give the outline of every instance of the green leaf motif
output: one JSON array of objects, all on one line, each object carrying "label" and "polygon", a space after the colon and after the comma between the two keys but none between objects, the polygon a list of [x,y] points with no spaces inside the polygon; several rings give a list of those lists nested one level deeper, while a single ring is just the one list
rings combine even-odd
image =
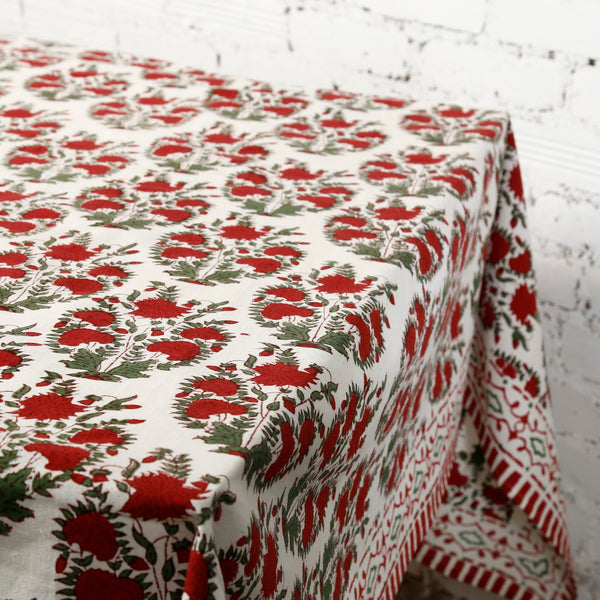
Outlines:
[{"label": "green leaf motif", "polygon": [[240,448],[242,441],[242,431],[224,423],[216,422],[213,427],[211,432],[207,436],[203,436],[203,440],[207,443],[221,445],[230,448]]},{"label": "green leaf motif", "polygon": [[29,498],[27,487],[24,483],[31,472],[31,469],[23,469],[14,473],[10,473],[0,480],[0,516],[4,517],[14,522],[21,522],[27,518],[34,516],[33,511],[19,504]]},{"label": "green leaf motif", "polygon": [[165,563],[162,569],[161,573],[164,581],[168,581],[171,580],[175,573],[175,567],[172,558],[169,558]]}]

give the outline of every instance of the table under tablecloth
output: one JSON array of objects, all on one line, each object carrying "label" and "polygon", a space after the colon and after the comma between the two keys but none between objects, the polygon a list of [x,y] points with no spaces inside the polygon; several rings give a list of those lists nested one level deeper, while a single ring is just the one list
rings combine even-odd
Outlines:
[{"label": "table under tablecloth", "polygon": [[509,599],[572,599],[576,597],[564,514],[520,172],[509,118],[504,112],[334,90],[290,91],[256,81],[230,78],[160,60],[18,39],[0,42],[0,390],[0,597],[8,599],[194,599],[393,600],[411,559]]}]

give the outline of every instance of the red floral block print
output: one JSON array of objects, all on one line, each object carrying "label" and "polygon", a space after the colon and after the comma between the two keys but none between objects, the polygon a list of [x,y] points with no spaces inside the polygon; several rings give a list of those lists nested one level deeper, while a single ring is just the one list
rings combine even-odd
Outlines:
[{"label": "red floral block print", "polygon": [[350,121],[341,111],[326,111],[320,116],[309,118],[303,117],[297,120],[284,123],[275,130],[278,137],[285,141],[292,147],[303,152],[318,154],[338,154],[347,152],[367,150],[383,143],[388,138],[382,131],[379,123],[359,121],[351,117]]},{"label": "red floral block print", "polygon": [[[3,465],[4,476],[0,480],[0,489],[6,502],[0,515],[0,535],[7,535],[15,525],[34,516],[35,497],[50,496],[70,480],[86,489],[91,489],[100,482],[106,481],[110,471],[103,466],[102,461],[111,460],[136,438],[131,427],[135,422],[116,413],[130,412],[141,407],[132,403],[133,397],[118,398],[79,393],[72,380],[64,379],[56,373],[49,373],[32,388],[25,384],[4,400],[5,411],[2,431],[5,451],[9,452]],[[88,542],[105,555],[108,551],[102,542],[96,540]],[[35,479],[27,478],[32,471],[36,474]],[[107,419],[106,410],[114,413]]]},{"label": "red floral block print", "polygon": [[58,239],[50,238],[38,245],[31,242],[10,242],[7,251],[0,251],[0,309],[13,312],[43,309],[58,302],[71,301],[81,297],[103,292],[122,285],[131,276],[131,265],[137,263],[130,258],[138,252],[132,245],[115,248],[106,245],[92,246],[90,234],[79,234],[69,232]]},{"label": "red floral block print", "polygon": [[208,226],[202,225],[162,236],[153,248],[151,254],[154,260],[165,268],[170,275],[185,282],[212,286],[227,283],[235,283],[245,278],[262,278],[286,271],[298,264],[304,254],[303,247],[308,244],[300,233],[289,229],[276,229],[270,225],[258,229],[250,218],[237,218],[232,216],[223,221],[217,220]]},{"label": "red floral block print", "polygon": [[[242,419],[247,421],[248,429],[257,416],[256,409],[257,397],[249,395],[249,389],[234,363],[227,363],[212,367],[206,375],[198,376],[184,381],[177,396],[175,407],[177,418],[191,428],[202,430],[201,438],[208,443],[219,444],[233,452],[241,452],[241,442],[236,433],[234,438],[228,440],[227,431],[235,432]],[[238,423],[236,428],[223,425],[234,420]]]},{"label": "red floral block print", "polygon": [[75,100],[88,97],[97,97],[110,96],[125,91],[129,85],[125,76],[117,74],[99,71],[94,67],[83,64],[67,70],[52,70],[35,76],[25,82],[25,88],[46,100]]},{"label": "red floral block print", "polygon": [[207,92],[210,87],[222,88],[232,83],[231,79],[222,76],[197,69],[187,68],[176,69],[170,68],[170,65],[164,61],[161,63],[155,59],[148,61],[140,59],[137,65],[144,69],[142,76],[143,80],[154,86],[169,88],[175,87],[180,88],[192,88],[196,86],[199,91]]},{"label": "red floral block print", "polygon": [[383,109],[399,109],[405,107],[412,101],[395,97],[379,96],[373,96],[334,89],[329,90],[318,90],[316,94],[317,99],[331,105],[341,108],[361,111]]},{"label": "red floral block print", "polygon": [[202,360],[223,348],[232,337],[224,326],[229,322],[211,317],[216,313],[231,309],[226,302],[206,304],[195,300],[178,303],[175,288],[155,282],[155,287],[147,289],[143,297],[137,290],[125,298],[95,298],[95,303],[83,309],[70,311],[62,316],[54,326],[54,330],[48,337],[48,344],[55,352],[69,355],[63,362],[70,369],[76,371],[75,376],[107,381],[145,377],[153,369],[168,370]]},{"label": "red floral block print", "polygon": [[49,111],[37,108],[30,104],[19,102],[8,105],[0,105],[0,133],[12,141],[25,141],[49,135],[55,132],[64,126],[65,118],[65,113]]},{"label": "red floral block print", "polygon": [[268,157],[270,141],[268,137],[260,134],[237,133],[230,124],[217,123],[213,126],[196,133],[185,133],[156,139],[148,151],[148,156],[155,161],[161,169],[168,169],[183,173],[195,173],[224,166],[234,166],[248,164],[262,161]]},{"label": "red floral block print", "polygon": [[291,93],[285,90],[276,90],[261,82],[257,82],[243,87],[211,87],[208,97],[205,102],[205,106],[223,116],[236,119],[261,120],[267,118],[277,118],[288,117],[305,108],[308,104],[308,100],[303,94]]},{"label": "red floral block print", "polygon": [[463,108],[455,106],[440,105],[427,110],[409,110],[402,116],[401,126],[406,130],[432,144],[450,146],[475,141],[497,141],[504,130],[505,124],[503,116],[497,112]]},{"label": "red floral block print", "polygon": [[90,177],[111,175],[128,166],[132,159],[132,145],[97,141],[96,136],[81,134],[59,140],[36,139],[34,143],[25,144],[14,147],[4,160],[5,166],[13,171],[17,177],[28,181],[61,182],[71,181],[79,177]]},{"label": "red floral block print", "polygon": [[65,207],[60,205],[64,203],[64,197],[59,195],[51,195],[38,191],[29,190],[23,184],[10,181],[5,181],[0,184],[0,230],[5,238],[9,237],[36,234],[45,229],[53,227],[62,221],[66,214]]},{"label": "red floral block print", "polygon": [[49,42],[38,40],[32,40],[23,45],[4,45],[4,40],[0,46],[0,68],[6,70],[14,70],[22,68],[33,68],[50,66],[61,62],[69,55],[68,48],[58,43]]},{"label": "red floral block print", "polygon": [[395,286],[387,282],[381,282],[374,278],[358,280],[350,264],[339,267],[332,262],[314,271],[308,276],[289,275],[281,278],[279,283],[259,290],[254,298],[250,314],[261,326],[273,329],[272,336],[288,345],[307,348],[317,348],[329,353],[338,352],[347,358],[352,357],[357,364],[364,368],[378,361],[384,349],[384,333],[387,327],[385,308],[375,299],[380,296],[391,297]]},{"label": "red floral block print", "polygon": [[[506,113],[334,90],[295,92],[150,58],[43,43],[0,40],[0,137],[5,175],[0,184],[0,509],[0,597],[33,598],[53,589],[59,599],[218,600],[395,600],[408,563],[415,558],[445,574],[515,600],[576,600],[548,392],[522,182]],[[14,578],[20,556],[51,567]]]},{"label": "red floral block print", "polygon": [[421,280],[426,281],[432,278],[442,265],[448,247],[447,226],[440,218],[439,212],[424,209],[423,205],[408,199],[407,203],[396,201],[392,203],[381,197],[374,203],[370,203],[360,208],[349,207],[328,220],[325,229],[326,235],[334,244],[349,248],[354,253],[370,260],[389,263],[409,269]]},{"label": "red floral block print", "polygon": [[82,211],[93,224],[113,228],[140,230],[153,225],[171,225],[191,221],[196,216],[205,214],[210,205],[207,198],[211,196],[202,184],[188,184],[181,182],[174,182],[156,174],[149,173],[144,179],[133,178],[127,182],[110,180],[98,186],[83,190],[75,202],[75,207]]},{"label": "red floral block print", "polygon": [[[13,378],[15,374],[26,366],[31,360],[27,354],[23,350],[20,346],[19,341],[15,340],[4,341],[0,349],[0,378],[5,380]],[[18,331],[14,332],[8,331],[1,331],[5,340],[10,336],[20,337],[27,333]]]},{"label": "red floral block print", "polygon": [[264,167],[255,167],[239,172],[228,179],[223,191],[230,200],[241,204],[246,211],[273,216],[292,216],[307,212],[314,212],[327,210],[343,202],[350,201],[355,192],[356,182],[351,174],[343,172],[326,173],[321,170],[311,171],[305,163],[289,162],[281,166],[276,165],[270,170]]},{"label": "red floral block print", "polygon": [[181,125],[193,119],[201,110],[199,102],[194,98],[182,99],[174,97],[165,97],[160,90],[150,88],[143,93],[127,96],[122,95],[111,97],[111,99],[92,106],[90,110],[90,116],[109,127],[121,129],[147,129],[165,126]]},{"label": "red floral block print", "polygon": [[[119,482],[120,501],[125,503],[120,508],[108,503],[108,495],[100,484],[95,494],[91,489],[87,501],[61,509],[61,516],[54,519],[59,528],[52,533],[59,540],[52,548],[59,553],[55,568],[58,580],[67,587],[60,592],[69,598],[74,591],[77,598],[99,598],[109,590],[116,597],[143,598],[144,590],[154,586],[175,593],[183,588],[197,591],[202,584],[207,591],[213,589],[207,578],[214,576],[215,570],[210,559],[204,561],[204,570],[199,563],[198,552],[192,548],[195,526],[189,515],[194,508],[192,504],[202,502],[212,484],[219,483],[217,479],[190,482],[189,455],[173,455],[171,450],[163,449],[133,462],[120,474],[124,479]],[[230,503],[236,499],[228,490],[217,496],[217,503]],[[158,528],[151,522],[161,522]],[[146,464],[151,465],[151,471],[145,468]]]},{"label": "red floral block print", "polygon": [[428,148],[416,147],[409,147],[404,151],[400,151],[396,158],[390,155],[380,155],[361,166],[361,175],[368,183],[383,187],[388,194],[396,194],[404,196],[426,197],[451,194],[463,200],[469,197],[474,191],[477,172],[473,166],[472,161],[462,156],[451,156],[447,154],[432,154]]}]

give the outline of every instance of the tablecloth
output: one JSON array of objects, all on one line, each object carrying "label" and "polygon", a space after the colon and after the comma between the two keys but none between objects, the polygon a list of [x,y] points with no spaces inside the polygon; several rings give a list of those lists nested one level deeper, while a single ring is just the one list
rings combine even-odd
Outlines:
[{"label": "tablecloth", "polygon": [[55,598],[141,600],[394,599],[409,562],[414,558],[449,576],[516,600],[576,598],[566,529],[521,178],[509,117],[502,111],[332,90],[286,90],[263,82],[226,77],[164,61],[34,40],[8,39],[0,43],[0,280],[2,393],[0,439],[0,597],[14,600]]}]

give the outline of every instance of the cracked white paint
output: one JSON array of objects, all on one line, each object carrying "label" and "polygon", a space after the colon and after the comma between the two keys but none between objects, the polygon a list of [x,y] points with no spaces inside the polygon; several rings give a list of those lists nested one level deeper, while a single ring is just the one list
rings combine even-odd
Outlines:
[{"label": "cracked white paint", "polygon": [[540,307],[545,329],[549,371],[581,600],[600,599],[600,253],[600,0],[591,0],[321,0],[1,0],[0,34],[14,34],[62,40],[87,46],[157,56],[222,72],[313,88],[337,86],[358,91],[376,91],[414,97],[431,97],[458,103],[501,106],[511,111],[518,140],[521,131],[523,142],[521,157],[530,211],[529,218],[539,285]]}]

